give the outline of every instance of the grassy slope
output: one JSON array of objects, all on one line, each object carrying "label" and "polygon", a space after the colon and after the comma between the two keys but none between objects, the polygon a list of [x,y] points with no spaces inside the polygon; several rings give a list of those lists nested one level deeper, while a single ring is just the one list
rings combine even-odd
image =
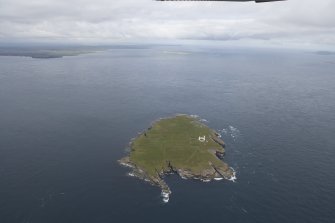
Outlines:
[{"label": "grassy slope", "polygon": [[[173,118],[163,119],[155,123],[150,130],[146,131],[146,137],[143,133],[133,142],[132,147],[133,150],[130,155],[131,161],[152,176],[157,174],[156,170],[160,172],[163,169],[167,169],[167,161],[170,161],[175,168],[188,169],[194,173],[198,173],[202,170],[210,167],[209,162],[211,162],[217,167],[225,164],[214,155],[207,150],[214,148],[217,150],[223,151],[222,147],[209,137],[214,135],[213,130],[200,123],[195,119],[189,116],[184,115],[182,116],[177,116]],[[208,142],[203,143],[198,140],[198,137],[205,135]]]}]

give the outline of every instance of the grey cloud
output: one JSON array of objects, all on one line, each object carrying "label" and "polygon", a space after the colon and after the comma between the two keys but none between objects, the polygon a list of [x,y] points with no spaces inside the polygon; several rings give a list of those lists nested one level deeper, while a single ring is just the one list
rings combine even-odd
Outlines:
[{"label": "grey cloud", "polygon": [[287,42],[299,44],[302,40],[305,44],[322,44],[335,45],[335,15],[333,11],[335,4],[334,0],[324,0],[320,1],[310,0],[289,0],[285,2],[259,4],[251,3],[213,2],[158,2],[150,0],[97,0],[93,1],[83,0],[0,0],[0,39],[6,39],[10,38],[33,39],[46,38],[68,40],[90,40],[101,42],[126,39],[194,39],[237,40],[251,39],[271,42],[275,41],[283,43]]}]

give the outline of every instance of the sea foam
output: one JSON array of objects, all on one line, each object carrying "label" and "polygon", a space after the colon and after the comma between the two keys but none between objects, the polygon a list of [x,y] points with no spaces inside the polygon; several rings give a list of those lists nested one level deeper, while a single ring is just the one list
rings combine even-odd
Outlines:
[{"label": "sea foam", "polygon": [[163,196],[163,201],[164,203],[168,203],[169,201],[169,199],[170,193],[169,193],[162,191],[161,194],[162,198]]},{"label": "sea foam", "polygon": [[231,182],[236,182],[237,178],[236,175],[236,171],[231,167],[230,167],[233,172],[233,175],[227,180],[233,181]]}]

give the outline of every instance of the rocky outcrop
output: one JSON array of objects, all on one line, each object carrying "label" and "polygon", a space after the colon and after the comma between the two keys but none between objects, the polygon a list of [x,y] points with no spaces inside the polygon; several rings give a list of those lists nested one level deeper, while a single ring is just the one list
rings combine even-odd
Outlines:
[{"label": "rocky outcrop", "polygon": [[169,187],[163,179],[165,175],[170,174],[177,174],[183,179],[189,179],[200,180],[203,182],[209,182],[213,180],[222,179],[232,179],[235,175],[234,171],[225,164],[218,167],[209,162],[209,166],[207,169],[203,169],[200,173],[195,173],[190,170],[186,169],[179,169],[173,166],[173,164],[169,161],[167,161],[167,170],[163,170],[159,171],[157,169],[157,175],[154,177],[150,176],[144,171],[138,167],[130,161],[129,157],[126,157],[119,160],[119,163],[124,166],[128,167],[132,169],[131,175],[150,183],[152,185],[157,186],[161,188],[161,194],[165,202],[168,202],[170,194],[172,193]]},{"label": "rocky outcrop", "polygon": [[225,152],[215,151],[215,155],[220,159],[222,160],[224,158],[225,154]]},{"label": "rocky outcrop", "polygon": [[220,136],[216,133],[214,134],[216,135],[211,137],[213,140],[224,148],[225,148],[225,144],[223,140],[218,137]]},{"label": "rocky outcrop", "polygon": [[134,176],[147,182],[154,186],[156,186],[160,187],[162,191],[162,195],[166,202],[167,200],[168,202],[169,196],[171,194],[171,190],[163,179],[163,176],[168,173],[170,173],[171,172],[166,172],[160,171],[162,172],[157,172],[157,176],[154,177],[149,175],[144,171],[140,168],[131,162],[129,157],[124,157],[118,161],[120,164],[124,166],[132,169],[132,171],[129,175]]}]

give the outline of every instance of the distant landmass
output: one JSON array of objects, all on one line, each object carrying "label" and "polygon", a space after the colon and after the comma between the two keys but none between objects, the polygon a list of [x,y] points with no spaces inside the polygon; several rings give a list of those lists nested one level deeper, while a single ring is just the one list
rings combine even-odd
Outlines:
[{"label": "distant landmass", "polygon": [[324,56],[331,55],[335,55],[335,52],[333,51],[316,51],[315,53],[319,55],[326,55]]},{"label": "distant landmass", "polygon": [[24,45],[18,46],[8,45],[0,45],[0,56],[21,56],[34,58],[43,59],[61,58],[65,56],[78,56],[78,55],[91,53],[113,49],[139,49],[152,47],[154,45],[135,45],[129,44],[127,45],[123,44],[118,45],[96,46],[86,46],[74,45],[76,46],[70,45],[40,45],[36,46],[32,45]]},{"label": "distant landmass", "polygon": [[168,118],[160,119],[152,124],[149,128],[134,139],[130,143],[131,150],[130,155],[118,161],[123,165],[130,167],[132,171],[130,175],[135,176],[161,188],[164,202],[168,202],[171,191],[164,179],[164,175],[176,173],[183,179],[195,179],[207,182],[213,180],[229,179],[234,181],[235,177],[235,171],[222,161],[225,153],[225,145],[217,132],[211,129],[201,122],[196,116],[182,115],[177,116]]},{"label": "distant landmass", "polygon": [[90,53],[102,50],[105,50],[105,48],[97,47],[60,47],[40,46],[36,47],[32,46],[26,46],[22,47],[0,47],[0,56],[23,56],[27,57],[45,59],[56,58],[60,58],[66,56],[77,56],[77,55]]}]

